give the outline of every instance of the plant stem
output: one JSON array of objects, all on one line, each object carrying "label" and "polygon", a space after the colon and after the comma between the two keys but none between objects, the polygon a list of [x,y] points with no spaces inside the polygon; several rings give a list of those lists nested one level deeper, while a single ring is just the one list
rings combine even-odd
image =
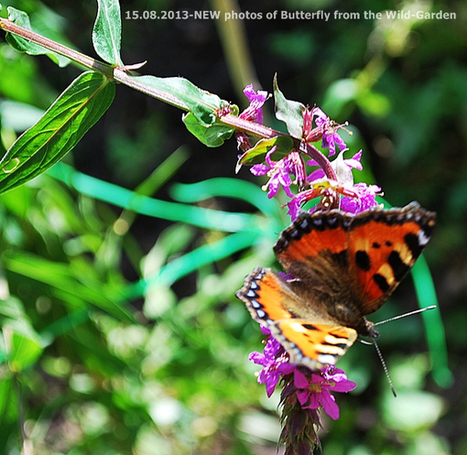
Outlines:
[{"label": "plant stem", "polygon": [[[155,89],[140,82],[129,74],[124,67],[117,67],[104,63],[18,25],[8,19],[0,18],[0,28],[9,33],[15,34],[56,53],[64,56],[88,69],[99,72],[112,81],[118,82],[180,109],[186,111],[190,111],[184,102],[172,94]],[[218,120],[225,125],[260,138],[270,139],[284,134],[269,127],[228,114],[224,115],[218,114]],[[333,180],[337,180],[336,175],[327,158],[314,146],[295,139],[298,149],[312,158],[322,167],[327,177]]]},{"label": "plant stem", "polygon": [[101,73],[111,78],[112,71],[112,67],[77,51],[36,33],[30,30],[24,28],[7,19],[0,18],[0,27],[7,32],[20,36],[43,47],[66,57],[76,62],[89,69],[101,72]]}]

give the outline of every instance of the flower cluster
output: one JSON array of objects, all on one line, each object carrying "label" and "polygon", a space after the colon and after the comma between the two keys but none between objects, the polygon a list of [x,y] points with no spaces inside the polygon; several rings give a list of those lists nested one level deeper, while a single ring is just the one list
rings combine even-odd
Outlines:
[{"label": "flower cluster", "polygon": [[[356,384],[348,380],[344,372],[332,366],[325,367],[319,374],[289,363],[288,355],[280,343],[271,336],[268,328],[261,327],[262,333],[268,336],[263,353],[256,352],[250,353],[249,360],[264,367],[258,375],[258,382],[266,385],[266,390],[268,397],[272,395],[280,379],[284,379],[284,382],[291,384],[287,392],[289,396],[294,393],[302,409],[316,410],[322,407],[325,413],[335,420],[339,418],[339,409],[331,392],[348,392],[355,388]],[[319,418],[314,420],[319,421]]]},{"label": "flower cluster", "polygon": [[[236,134],[238,146],[242,153],[239,157],[239,165],[251,164],[251,172],[256,176],[266,176],[267,180],[263,187],[270,199],[277,196],[281,187],[287,198],[286,206],[293,221],[303,209],[311,211],[337,209],[353,214],[361,212],[377,205],[375,197],[382,192],[378,186],[354,182],[352,170],[362,170],[362,151],[346,157],[347,145],[338,133],[348,125],[335,123],[317,106],[310,108],[294,101],[286,100],[275,83],[276,117],[286,123],[290,135],[286,141],[282,135],[254,142],[243,131]],[[280,382],[282,387],[281,402],[283,407],[281,440],[286,446],[286,453],[311,453],[313,447],[320,446],[315,430],[321,426],[320,409],[334,419],[339,419],[339,409],[332,393],[352,391],[357,385],[348,380],[343,370],[327,365],[319,372],[289,363],[289,354],[271,334],[268,328],[262,327],[263,334],[268,336],[263,353],[251,352],[249,359],[264,368],[258,373],[258,382],[266,386],[267,395],[271,396]],[[262,107],[270,97],[266,91],[255,92],[250,84],[244,92],[251,104],[239,117],[250,122],[263,123]],[[320,141],[322,149],[327,150],[326,156],[313,144]],[[263,161],[258,163],[258,157],[264,157]]]},{"label": "flower cluster", "polygon": [[[263,187],[269,198],[276,196],[281,186],[289,200],[287,204],[289,214],[293,221],[308,201],[319,198],[319,202],[310,211],[322,209],[339,208],[344,211],[355,214],[377,205],[375,196],[382,193],[378,186],[364,183],[354,183],[352,169],[363,170],[361,162],[362,150],[355,154],[350,158],[343,158],[348,149],[338,130],[344,129],[347,124],[338,124],[332,120],[318,107],[311,108],[302,106],[301,121],[301,137],[296,139],[295,146],[285,156],[275,160],[273,155],[278,155],[277,145],[272,145],[266,154],[264,163],[254,164],[250,171],[256,176],[267,176],[268,180]],[[240,114],[240,118],[262,124],[263,115],[262,108],[269,96],[265,91],[255,92],[250,84],[244,92],[250,102],[250,106]],[[244,153],[239,158],[248,163],[248,156],[254,148],[249,139],[244,133],[237,133],[238,146]],[[328,157],[324,156],[312,143],[320,141],[323,149],[328,149]],[[292,184],[297,187],[296,193],[291,190]],[[335,156],[333,162],[328,159]]]}]

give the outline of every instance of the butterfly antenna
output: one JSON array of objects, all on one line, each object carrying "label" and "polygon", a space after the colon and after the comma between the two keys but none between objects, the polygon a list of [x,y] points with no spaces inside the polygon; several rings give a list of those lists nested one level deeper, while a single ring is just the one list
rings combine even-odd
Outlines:
[{"label": "butterfly antenna", "polygon": [[[392,392],[395,397],[397,396],[395,389],[386,364],[378,345],[375,338],[372,338],[372,342],[375,348],[382,365],[388,381]],[[418,314],[427,310],[431,310],[437,307],[433,305],[423,308],[419,309],[406,313],[375,323],[374,322],[374,326],[380,325],[385,323],[394,321],[405,317],[415,315],[413,314]],[[362,340],[360,340],[365,344],[371,344]]]},{"label": "butterfly antenna", "polygon": [[380,350],[375,338],[372,338],[372,341],[377,353],[382,365],[388,381],[392,392],[395,398],[397,395],[391,378],[385,361]]},{"label": "butterfly antenna", "polygon": [[390,322],[410,316],[421,313],[427,310],[431,310],[436,308],[436,305],[431,305],[433,306],[430,306],[419,309],[406,313],[397,316],[381,321],[374,323],[375,326]]}]

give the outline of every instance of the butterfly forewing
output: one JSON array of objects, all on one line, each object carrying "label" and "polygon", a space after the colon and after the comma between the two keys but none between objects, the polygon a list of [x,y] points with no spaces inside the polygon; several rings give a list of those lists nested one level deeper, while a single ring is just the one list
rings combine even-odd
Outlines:
[{"label": "butterfly forewing", "polygon": [[281,234],[279,239],[274,247],[276,257],[288,272],[294,274],[294,270],[301,266],[314,267],[314,259],[324,254],[328,253],[337,257],[342,255],[347,249],[348,237],[349,219],[340,212],[334,211],[329,212],[321,212],[312,216],[306,212],[302,212],[289,228],[285,229]]},{"label": "butterfly forewing", "polygon": [[435,214],[420,208],[418,204],[413,203],[402,209],[378,210],[364,212],[353,220],[349,234],[349,243],[348,250],[351,272],[354,276],[357,289],[357,297],[361,304],[362,314],[368,314],[375,311],[381,307],[411,268],[429,241],[435,224]]},{"label": "butterfly forewing", "polygon": [[269,269],[257,267],[246,279],[244,287],[237,293],[237,297],[244,301],[254,320],[261,323],[270,329],[271,333],[289,354],[291,363],[306,366],[311,369],[321,368],[325,364],[335,364],[338,358],[343,355],[354,342],[357,337],[356,331],[333,322],[327,314],[321,314],[318,305],[315,309],[302,300],[298,294],[291,290],[286,281]]}]

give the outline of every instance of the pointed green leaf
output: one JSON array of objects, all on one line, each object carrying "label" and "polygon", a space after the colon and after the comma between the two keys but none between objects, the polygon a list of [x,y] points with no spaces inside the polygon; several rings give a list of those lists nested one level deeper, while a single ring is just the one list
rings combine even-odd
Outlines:
[{"label": "pointed green leaf", "polygon": [[183,121],[189,131],[199,140],[205,145],[209,147],[216,147],[220,146],[231,137],[234,131],[233,129],[220,123],[216,123],[207,126],[200,123],[192,113],[189,113],[183,116]]},{"label": "pointed green leaf", "polygon": [[287,100],[279,89],[277,81],[277,75],[274,76],[274,87],[275,109],[276,118],[286,123],[288,132],[295,138],[301,138],[303,130],[303,111],[305,110],[305,106],[299,102]]},{"label": "pointed green leaf", "polygon": [[[69,63],[69,59],[28,40],[17,35],[7,33],[6,40],[10,46],[20,52],[25,52],[31,55],[46,55],[59,65],[60,67],[64,67]],[[9,19],[16,24],[28,30],[33,31],[31,27],[29,16],[24,12],[12,7],[8,7]]]},{"label": "pointed green leaf", "polygon": [[38,122],[17,139],[0,161],[0,193],[7,191],[20,185],[39,175],[58,161],[72,149],[89,129],[96,123],[109,107],[114,97],[115,88],[104,75],[94,72],[87,72],[80,75],[56,100]]},{"label": "pointed green leaf", "polygon": [[186,110],[190,111],[201,124],[207,126],[214,124],[217,118],[217,111],[229,104],[222,100],[217,96],[201,89],[186,79],[179,77],[161,78],[153,76],[139,76],[130,78],[135,80],[139,83],[162,92],[170,94],[179,100],[185,106]]},{"label": "pointed green leaf", "polygon": [[120,8],[118,0],[98,0],[98,11],[92,34],[92,41],[96,52],[102,59],[108,63],[122,66],[120,54],[121,36],[121,17]]}]

